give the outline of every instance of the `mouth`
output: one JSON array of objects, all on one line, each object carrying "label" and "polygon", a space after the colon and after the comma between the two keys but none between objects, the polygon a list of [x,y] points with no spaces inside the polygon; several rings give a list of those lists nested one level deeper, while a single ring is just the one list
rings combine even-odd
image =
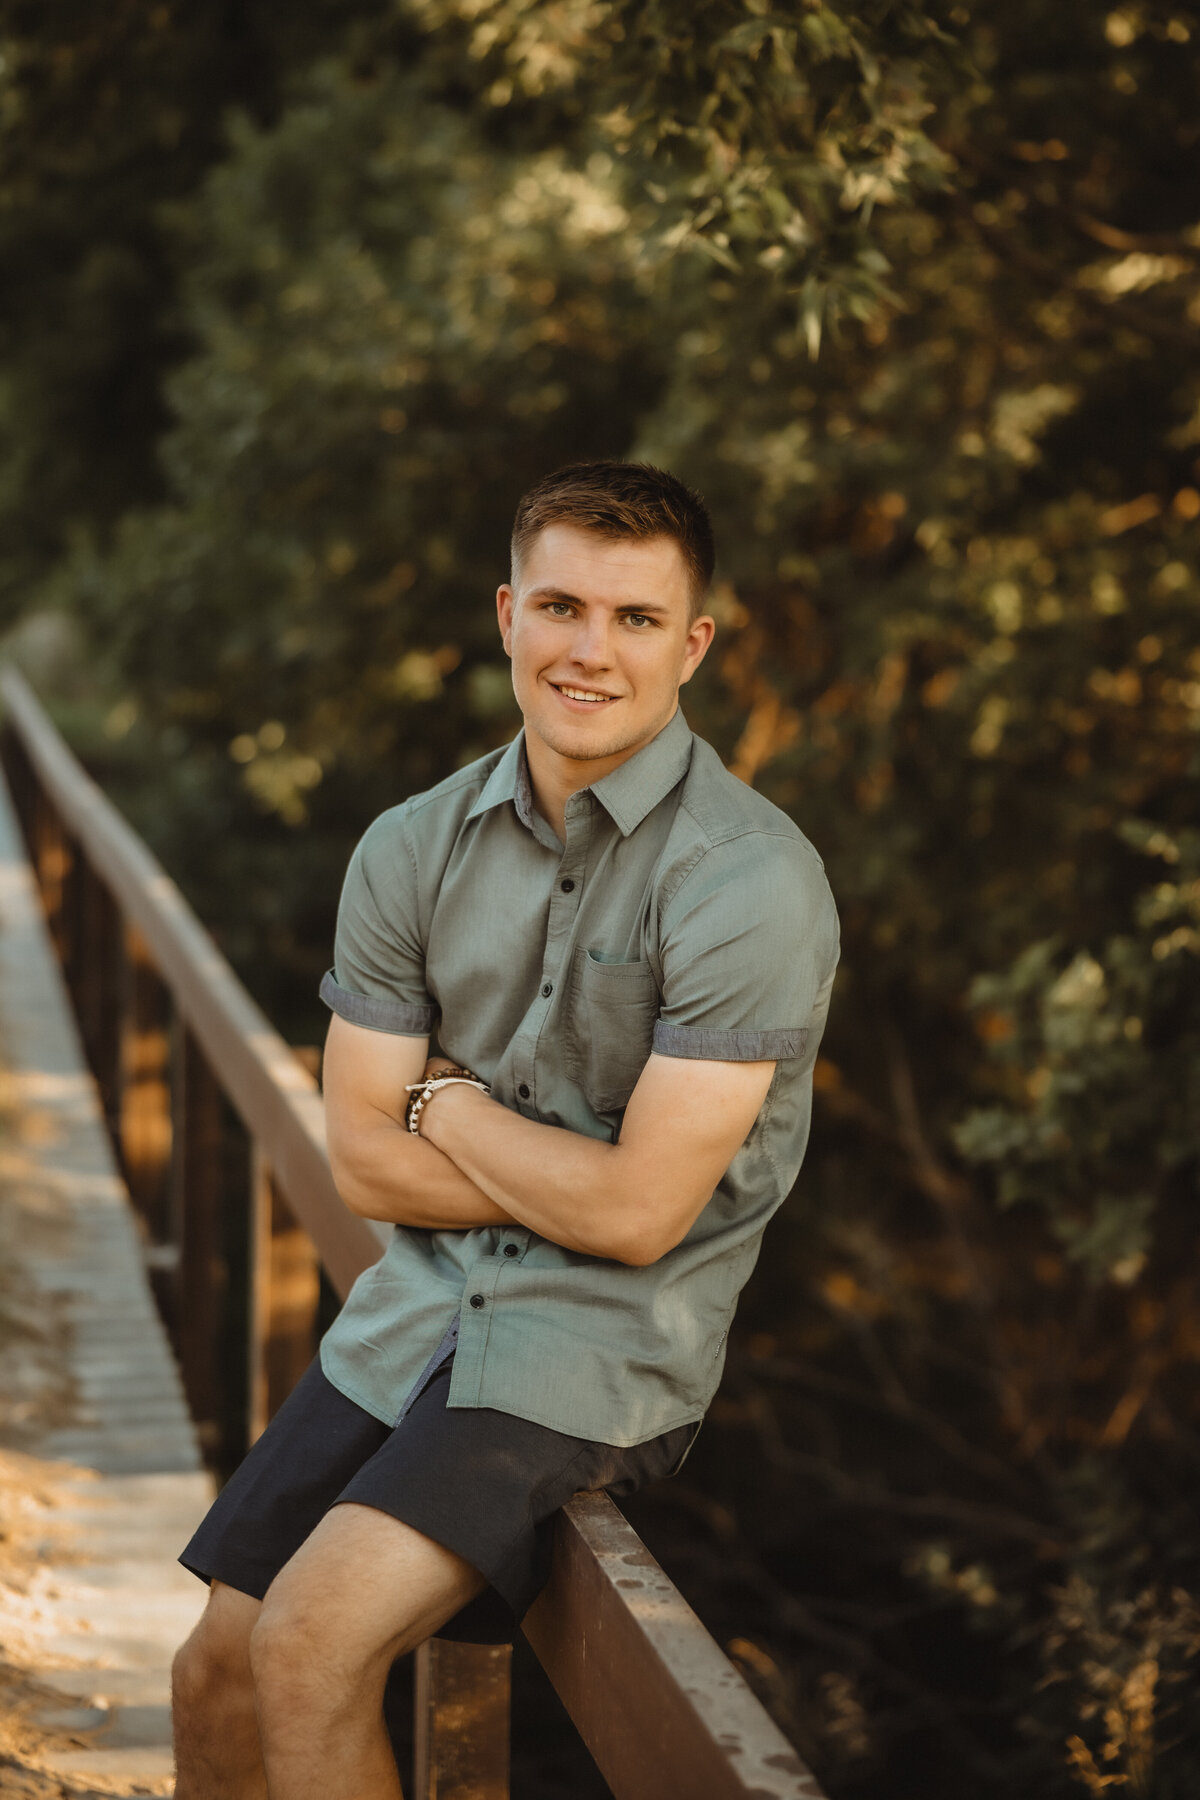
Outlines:
[{"label": "mouth", "polygon": [[551,685],[559,696],[575,709],[597,711],[616,700],[617,696],[568,684],[556,683],[552,682]]}]

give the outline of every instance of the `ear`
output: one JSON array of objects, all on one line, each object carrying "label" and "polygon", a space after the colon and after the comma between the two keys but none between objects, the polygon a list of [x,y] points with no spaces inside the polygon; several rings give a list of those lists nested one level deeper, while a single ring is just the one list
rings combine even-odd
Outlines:
[{"label": "ear", "polygon": [[688,682],[704,658],[713,639],[716,628],[714,619],[708,615],[701,615],[691,624],[685,643],[683,667],[680,679],[680,686]]},{"label": "ear", "polygon": [[511,658],[511,644],[513,621],[516,599],[514,591],[509,584],[503,584],[498,588],[496,599],[498,620],[504,651]]}]

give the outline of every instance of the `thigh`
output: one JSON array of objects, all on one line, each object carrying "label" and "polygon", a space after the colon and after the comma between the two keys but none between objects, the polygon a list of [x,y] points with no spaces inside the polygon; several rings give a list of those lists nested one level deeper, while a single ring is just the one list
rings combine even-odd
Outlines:
[{"label": "thigh", "polygon": [[388,1438],[392,1430],[334,1389],[315,1360],[223,1488],[179,1560],[204,1580],[221,1582],[261,1601],[275,1576],[337,1500],[343,1488]]},{"label": "thigh", "polygon": [[347,1501],[333,1507],[275,1577],[264,1599],[259,1636],[280,1633],[285,1642],[302,1641],[324,1660],[343,1669],[387,1667],[395,1657],[424,1642],[481,1590],[485,1579],[465,1559],[388,1513]]}]

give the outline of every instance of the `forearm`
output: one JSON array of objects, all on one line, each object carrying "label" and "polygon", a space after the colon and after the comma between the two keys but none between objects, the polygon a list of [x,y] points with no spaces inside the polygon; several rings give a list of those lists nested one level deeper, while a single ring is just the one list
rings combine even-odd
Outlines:
[{"label": "forearm", "polygon": [[456,1086],[436,1095],[422,1117],[421,1134],[450,1161],[475,1190],[484,1194],[504,1214],[565,1248],[631,1262],[640,1261],[637,1240],[640,1213],[645,1213],[645,1200],[626,1179],[620,1146],[524,1118],[473,1089]]},{"label": "forearm", "polygon": [[341,1154],[331,1145],[331,1159],[339,1193],[352,1211],[368,1219],[428,1229],[459,1229],[512,1223],[513,1217],[434,1144],[409,1132],[406,1126],[382,1117],[379,1124],[358,1132]]},{"label": "forearm", "polygon": [[680,1242],[705,1208],[765,1102],[775,1063],[684,1061],[651,1053],[625,1110],[619,1141],[612,1143],[523,1117],[471,1085],[451,1085],[436,1091],[420,1115],[420,1135],[406,1130],[403,1097],[425,1064],[426,1041],[401,1036],[389,1039],[334,1017],[326,1046],[325,1089],[329,1150],[337,1187],[352,1210],[368,1218],[435,1230],[519,1223],[567,1249],[639,1266],[654,1262]]}]

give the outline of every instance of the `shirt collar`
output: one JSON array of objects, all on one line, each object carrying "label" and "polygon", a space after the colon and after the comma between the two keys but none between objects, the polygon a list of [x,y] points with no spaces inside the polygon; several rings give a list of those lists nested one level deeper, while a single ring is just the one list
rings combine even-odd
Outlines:
[{"label": "shirt collar", "polygon": [[627,837],[677,784],[689,768],[692,753],[693,735],[678,707],[668,724],[637,753],[592,786],[591,791],[604,806],[623,837]]},{"label": "shirt collar", "polygon": [[524,746],[524,733],[522,729],[505,749],[467,816],[474,818],[506,802],[512,802],[520,820],[529,830],[535,830],[532,792]]},{"label": "shirt collar", "polygon": [[[623,836],[628,836],[681,780],[691,761],[693,735],[679,708],[668,723],[644,748],[588,789],[600,801]],[[537,833],[523,730],[508,744],[467,816],[473,818],[510,801],[523,825]]]}]

